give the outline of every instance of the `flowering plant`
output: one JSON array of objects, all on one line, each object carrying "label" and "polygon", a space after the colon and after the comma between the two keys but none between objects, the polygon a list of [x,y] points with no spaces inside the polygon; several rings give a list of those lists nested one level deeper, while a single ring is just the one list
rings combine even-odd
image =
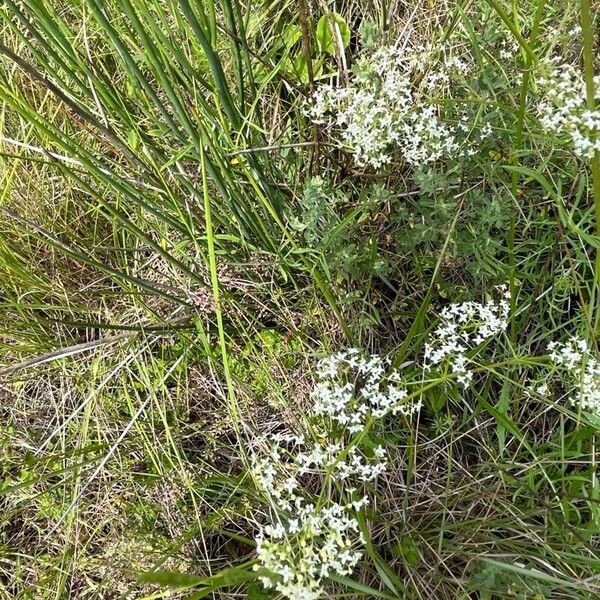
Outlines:
[{"label": "flowering plant", "polygon": [[454,75],[467,73],[469,64],[460,58],[452,58],[442,62],[437,61],[435,70],[431,68],[436,53],[433,47],[381,47],[358,59],[351,84],[341,89],[325,84],[316,92],[310,114],[315,122],[332,125],[340,129],[342,141],[352,149],[357,165],[378,168],[391,161],[393,150],[398,151],[408,164],[415,166],[433,162],[443,157],[457,156],[460,146],[457,135],[463,131],[464,122],[455,127],[444,123],[439,115],[439,109],[427,99],[433,95],[442,94]]},{"label": "flowering plant", "polygon": [[[317,381],[312,395],[313,403],[310,413],[311,435],[277,434],[257,438],[252,445],[251,470],[257,486],[270,501],[270,522],[261,528],[256,538],[258,560],[257,569],[266,569],[271,574],[260,578],[266,588],[273,587],[287,598],[301,600],[317,598],[323,594],[323,579],[331,574],[348,575],[363,555],[359,549],[365,542],[356,513],[370,502],[366,495],[359,493],[360,486],[373,481],[386,470],[386,449],[379,445],[368,453],[361,448],[361,436],[379,419],[388,414],[401,413],[408,416],[420,410],[420,402],[410,403],[407,392],[400,386],[400,372],[389,369],[389,362],[376,355],[365,356],[355,349],[348,349],[321,360],[317,367]],[[316,495],[309,490],[318,490]]]},{"label": "flowering plant", "polygon": [[583,409],[588,410],[600,416],[600,361],[592,354],[587,342],[578,336],[573,336],[565,343],[550,342],[548,346],[551,361],[556,365],[566,370],[569,375],[569,379],[574,389],[569,399],[572,406],[579,406]]},{"label": "flowering plant", "polygon": [[[591,110],[587,105],[587,95],[585,82],[580,71],[568,64],[559,65],[553,62],[547,75],[539,78],[539,84],[543,95],[538,107],[542,127],[545,131],[570,138],[571,143],[576,155],[584,159],[591,159],[595,152],[600,151],[600,109]],[[600,101],[600,75],[594,76],[595,97],[596,101]]]},{"label": "flowering plant", "polygon": [[500,286],[501,298],[499,302],[491,300],[484,303],[472,302],[466,302],[459,304],[452,304],[442,310],[440,323],[431,336],[425,348],[425,368],[430,369],[436,365],[448,364],[453,374],[457,376],[457,381],[467,388],[473,377],[473,373],[468,367],[470,360],[467,354],[488,339],[504,330],[508,324],[509,305],[510,293],[506,286]]}]

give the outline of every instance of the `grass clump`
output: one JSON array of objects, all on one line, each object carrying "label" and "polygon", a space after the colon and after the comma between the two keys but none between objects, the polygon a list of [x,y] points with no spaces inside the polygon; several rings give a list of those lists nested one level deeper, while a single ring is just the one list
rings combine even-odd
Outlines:
[{"label": "grass clump", "polygon": [[0,508],[0,590],[4,598],[180,598],[593,599],[600,595],[600,490],[597,479],[599,266],[600,174],[596,16],[589,1],[567,2],[355,3],[125,0],[62,2],[6,1],[0,9],[0,279]]}]

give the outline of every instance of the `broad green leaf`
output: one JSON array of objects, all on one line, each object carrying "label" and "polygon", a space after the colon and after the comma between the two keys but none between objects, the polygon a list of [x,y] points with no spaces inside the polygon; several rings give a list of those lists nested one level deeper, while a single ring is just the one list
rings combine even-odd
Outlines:
[{"label": "broad green leaf", "polygon": [[296,25],[290,23],[284,31],[282,35],[285,46],[288,50],[292,48],[301,38],[302,34],[300,28]]},{"label": "broad green leaf", "polygon": [[318,22],[316,32],[316,37],[318,46],[321,53],[326,53],[332,55],[336,54],[338,45],[336,39],[337,33],[334,33],[334,27],[339,30],[344,48],[347,48],[350,42],[350,30],[344,18],[339,13],[332,13],[329,15],[323,15]]},{"label": "broad green leaf", "polygon": [[206,589],[197,593],[201,595],[205,591],[209,593],[218,588],[235,586],[247,581],[252,580],[257,578],[257,573],[253,571],[251,563],[246,563],[235,567],[227,568],[211,576],[204,577],[190,574],[171,571],[155,571],[141,572],[136,574],[138,581],[158,585],[162,587],[173,588],[187,588],[201,586]]}]

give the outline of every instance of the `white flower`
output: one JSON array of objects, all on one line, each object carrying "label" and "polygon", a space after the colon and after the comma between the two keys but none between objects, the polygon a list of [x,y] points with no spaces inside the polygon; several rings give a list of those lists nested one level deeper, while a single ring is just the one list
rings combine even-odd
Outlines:
[{"label": "white flower", "polygon": [[581,35],[582,31],[581,25],[577,24],[576,24],[568,31],[569,36],[573,37],[577,37]]},{"label": "white flower", "polygon": [[[272,573],[272,577],[264,577],[260,579],[266,588],[274,588],[286,598],[293,599],[320,598],[323,593],[321,580],[332,573],[343,575],[349,575],[363,554],[355,546],[360,540],[358,523],[349,513],[347,507],[332,502],[329,506],[319,509],[310,503],[298,508],[298,518],[290,521],[287,528],[274,528],[266,525],[257,536],[257,553],[260,564],[254,568],[262,567]],[[356,502],[361,506],[365,503]]]},{"label": "white flower", "polygon": [[383,458],[388,454],[383,446],[379,446],[374,449],[374,455],[378,458]]},{"label": "white flower", "polygon": [[470,360],[467,355],[468,351],[473,349],[495,335],[503,331],[508,325],[509,304],[510,294],[505,286],[499,286],[502,293],[500,301],[496,302],[491,300],[485,303],[467,302],[460,304],[452,304],[442,310],[440,317],[440,323],[434,331],[425,347],[424,356],[425,368],[430,369],[434,366],[448,363],[452,373],[456,375],[457,381],[466,388],[472,382],[473,374],[469,367]]},{"label": "white flower", "polygon": [[403,381],[398,370],[388,370],[388,361],[377,355],[364,356],[354,349],[339,352],[320,361],[317,368],[318,380],[313,391],[314,411],[317,415],[327,416],[352,433],[362,431],[368,417],[381,418],[388,414],[400,413],[409,416],[420,409],[419,403],[406,403],[407,391],[398,385]]},{"label": "white flower", "polygon": [[591,352],[586,341],[581,338],[574,336],[564,343],[553,342],[549,343],[550,358],[555,365],[565,368],[570,374],[574,390],[569,399],[572,405],[577,406],[595,413],[600,416],[600,362]]},{"label": "white flower", "polygon": [[[251,443],[251,470],[255,483],[269,501],[271,521],[261,527],[256,539],[258,560],[257,569],[262,567],[271,574],[260,578],[265,587],[274,588],[285,598],[302,600],[322,597],[323,592],[322,580],[332,574],[349,575],[361,556],[360,547],[366,543],[353,514],[367,506],[368,498],[357,494],[357,486],[373,481],[387,469],[386,449],[379,445],[368,458],[358,446],[348,446],[348,434],[364,430],[367,420],[399,413],[409,416],[420,409],[421,404],[408,402],[400,373],[390,368],[389,361],[377,355],[365,355],[356,349],[347,349],[320,360],[316,368],[317,378],[312,394],[313,404],[311,412],[313,429],[310,437],[284,433],[260,436]],[[308,479],[313,487],[320,478],[322,486],[330,478],[346,504],[340,504],[328,495],[317,500],[303,485]]]},{"label": "white flower", "polygon": [[436,161],[443,157],[456,155],[458,148],[454,129],[442,123],[437,109],[426,101],[424,94],[434,95],[447,87],[453,73],[465,73],[468,69],[467,64],[459,58],[449,59],[432,70],[431,65],[435,52],[433,48],[409,48],[383,47],[358,60],[355,74],[347,88],[334,88],[329,85],[322,85],[314,96],[309,113],[315,123],[327,124],[340,128],[342,141],[352,149],[356,163],[360,166],[370,166],[377,169],[391,161],[393,151],[397,151],[407,163],[415,166]]},{"label": "white flower", "polygon": [[[581,72],[569,64],[551,65],[549,76],[538,79],[543,95],[538,107],[542,128],[546,131],[569,139],[576,155],[584,159],[591,159],[600,148],[600,108],[591,111],[587,105],[587,98],[586,85]],[[595,76],[594,80],[596,100],[600,100],[600,76]]]},{"label": "white flower", "polygon": [[500,58],[504,60],[508,60],[512,59],[519,49],[519,45],[511,35],[511,39],[503,38],[500,43],[500,47],[498,51]]}]

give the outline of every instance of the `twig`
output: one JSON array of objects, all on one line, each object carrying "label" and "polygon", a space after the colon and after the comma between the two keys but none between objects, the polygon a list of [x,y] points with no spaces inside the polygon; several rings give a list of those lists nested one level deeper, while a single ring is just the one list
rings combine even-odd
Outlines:
[{"label": "twig", "polygon": [[[239,155],[268,151],[274,151],[283,149],[314,146],[316,142],[311,141],[309,142],[303,142],[274,145],[250,148],[238,150],[225,154],[225,157],[231,157]],[[319,144],[328,146],[335,147],[335,144],[329,143],[321,143]]]},{"label": "twig", "polygon": [[38,366],[49,362],[91,350],[100,346],[113,344],[136,335],[138,332],[131,331],[100,339],[58,349],[40,356],[33,357],[14,365],[0,369],[0,375],[7,375],[19,370],[34,366]]},{"label": "twig", "polygon": [[[85,166],[80,160],[72,158],[68,156],[50,151],[42,147],[35,146],[10,138],[0,135],[0,143],[6,144],[25,149],[31,152],[43,155],[58,161],[84,168]],[[120,176],[124,179],[129,182],[162,194],[166,194],[165,190],[144,182],[142,182],[128,176]],[[113,175],[113,172],[106,168],[98,167],[99,171],[107,175]]]}]

